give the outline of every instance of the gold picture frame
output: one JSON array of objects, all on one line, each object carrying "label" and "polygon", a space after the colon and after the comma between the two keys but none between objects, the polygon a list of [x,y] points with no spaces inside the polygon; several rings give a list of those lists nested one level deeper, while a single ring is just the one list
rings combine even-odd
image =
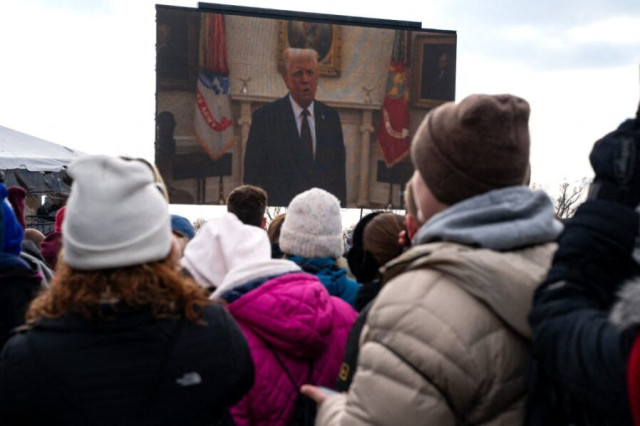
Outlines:
[{"label": "gold picture frame", "polygon": [[446,102],[455,100],[456,54],[457,37],[455,33],[421,33],[414,36],[411,65],[412,74],[411,89],[411,106],[421,108],[432,108]]},{"label": "gold picture frame", "polygon": [[277,54],[279,71],[284,74],[284,63],[283,54],[284,50],[290,47],[299,48],[313,48],[317,51],[319,56],[318,65],[318,71],[320,76],[332,77],[339,77],[341,72],[341,47],[342,37],[340,25],[318,22],[314,22],[295,20],[281,20],[278,24],[278,50]]}]

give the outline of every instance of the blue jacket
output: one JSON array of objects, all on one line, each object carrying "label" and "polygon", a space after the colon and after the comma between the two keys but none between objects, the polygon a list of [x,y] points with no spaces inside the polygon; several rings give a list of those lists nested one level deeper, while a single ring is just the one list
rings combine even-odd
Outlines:
[{"label": "blue jacket", "polygon": [[349,303],[353,307],[355,307],[355,300],[360,287],[357,282],[347,277],[345,269],[338,266],[334,259],[326,257],[324,258],[304,258],[292,255],[289,259],[299,265],[304,271],[317,276],[326,288],[330,295],[338,297]]}]

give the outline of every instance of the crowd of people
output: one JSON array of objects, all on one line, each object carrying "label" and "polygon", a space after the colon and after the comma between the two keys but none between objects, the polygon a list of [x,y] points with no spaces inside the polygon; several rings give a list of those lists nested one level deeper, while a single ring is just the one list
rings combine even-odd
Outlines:
[{"label": "crowd of people", "polygon": [[590,158],[595,174],[588,196],[572,218],[561,223],[547,194],[528,188],[530,172],[529,103],[514,95],[471,95],[458,103],[448,102],[426,114],[410,144],[414,172],[405,189],[405,216],[379,210],[363,217],[355,227],[349,249],[345,250],[339,196],[317,187],[295,194],[285,211],[266,224],[269,193],[255,184],[238,186],[229,196],[226,213],[195,230],[187,218],[170,214],[166,189],[155,166],[141,159],[92,155],[75,160],[67,170],[73,181],[68,201],[56,216],[56,228],[50,237],[25,227],[20,189],[0,187],[0,425],[295,425],[299,424],[334,425],[640,425],[640,151],[640,115],[626,121],[594,144]]}]

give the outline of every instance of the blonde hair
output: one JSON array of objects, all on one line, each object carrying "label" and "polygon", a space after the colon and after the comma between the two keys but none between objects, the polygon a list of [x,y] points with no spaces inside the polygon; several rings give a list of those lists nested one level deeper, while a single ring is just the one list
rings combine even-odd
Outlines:
[{"label": "blonde hair", "polygon": [[286,213],[281,213],[274,217],[270,224],[267,232],[269,239],[271,243],[275,243],[279,241],[281,229],[285,219]]},{"label": "blonde hair", "polygon": [[285,76],[289,71],[290,67],[293,60],[299,58],[311,59],[315,62],[317,67],[318,59],[318,54],[315,49],[305,48],[288,48],[283,51],[283,56],[285,68]]}]

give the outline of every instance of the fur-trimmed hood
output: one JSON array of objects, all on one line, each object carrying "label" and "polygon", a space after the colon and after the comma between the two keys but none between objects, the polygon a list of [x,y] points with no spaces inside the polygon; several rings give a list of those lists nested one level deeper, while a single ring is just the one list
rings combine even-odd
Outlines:
[{"label": "fur-trimmed hood", "polygon": [[609,320],[620,327],[621,329],[625,329],[631,326],[640,324],[640,275],[629,280],[624,284],[621,287],[618,293],[618,299],[610,313]]}]

